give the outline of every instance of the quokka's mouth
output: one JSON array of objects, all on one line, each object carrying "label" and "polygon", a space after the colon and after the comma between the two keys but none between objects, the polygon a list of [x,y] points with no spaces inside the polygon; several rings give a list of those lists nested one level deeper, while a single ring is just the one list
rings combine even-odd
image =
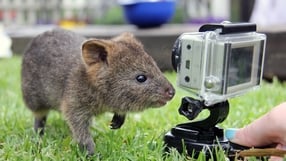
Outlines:
[{"label": "quokka's mouth", "polygon": [[155,103],[155,107],[160,107],[166,105],[168,101],[172,100],[168,98],[162,98],[158,99]]},{"label": "quokka's mouth", "polygon": [[175,90],[172,88],[168,88],[162,93],[161,93],[160,97],[154,102],[155,106],[156,107],[160,107],[166,105],[168,101],[172,100],[172,98],[173,98],[175,94]]}]

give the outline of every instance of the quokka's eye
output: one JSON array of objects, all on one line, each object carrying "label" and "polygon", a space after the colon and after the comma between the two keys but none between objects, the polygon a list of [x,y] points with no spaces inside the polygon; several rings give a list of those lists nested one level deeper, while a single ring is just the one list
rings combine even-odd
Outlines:
[{"label": "quokka's eye", "polygon": [[140,83],[142,83],[146,81],[147,79],[148,78],[144,75],[138,75],[136,78],[136,80]]}]

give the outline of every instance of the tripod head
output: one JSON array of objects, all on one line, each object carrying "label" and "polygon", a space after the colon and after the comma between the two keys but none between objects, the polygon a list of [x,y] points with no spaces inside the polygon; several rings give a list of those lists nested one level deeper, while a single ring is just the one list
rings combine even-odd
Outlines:
[{"label": "tripod head", "polygon": [[216,126],[219,122],[220,123],[225,120],[228,114],[229,110],[229,105],[228,101],[227,101],[210,106],[205,106],[202,101],[196,100],[190,97],[184,97],[182,100],[181,105],[179,109],[179,113],[183,115],[190,120],[192,120],[196,118],[202,110],[209,110],[210,112],[209,116],[206,119],[198,121],[180,124],[173,128],[165,135],[164,140],[167,146],[166,151],[168,151],[170,147],[176,148],[180,152],[182,153],[185,147],[188,155],[192,156],[194,153],[194,157],[197,157],[201,151],[205,152],[206,157],[210,157],[216,148],[220,147],[226,150],[230,148],[228,141],[224,136],[223,129]]}]

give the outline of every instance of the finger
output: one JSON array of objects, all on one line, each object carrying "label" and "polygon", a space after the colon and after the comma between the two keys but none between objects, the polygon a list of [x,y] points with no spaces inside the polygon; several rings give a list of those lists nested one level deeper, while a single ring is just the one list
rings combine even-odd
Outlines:
[{"label": "finger", "polygon": [[271,133],[273,130],[270,123],[270,125],[265,124],[265,122],[269,122],[268,119],[268,117],[266,115],[254,121],[250,124],[240,129],[233,129],[230,136],[226,136],[230,141],[241,145],[251,147],[263,146],[274,143],[273,142],[272,137],[272,133]]},{"label": "finger", "polygon": [[262,146],[266,146],[270,144],[277,143],[283,143],[283,145],[286,141],[286,125],[282,123],[286,121],[286,103],[282,103],[274,108],[269,112],[262,116],[245,127],[243,128],[234,130],[229,140],[233,142],[241,145],[253,147]]},{"label": "finger", "polygon": [[[269,158],[269,161],[281,161],[284,159],[282,157],[272,156]],[[277,149],[286,150],[286,145],[278,144],[276,147]],[[285,158],[285,157],[284,156],[284,158]]]}]

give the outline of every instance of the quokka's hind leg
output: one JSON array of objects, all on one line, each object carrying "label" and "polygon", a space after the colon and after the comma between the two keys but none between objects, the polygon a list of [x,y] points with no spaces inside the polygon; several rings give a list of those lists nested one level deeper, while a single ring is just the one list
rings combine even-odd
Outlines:
[{"label": "quokka's hind leg", "polygon": [[38,112],[34,112],[35,119],[34,122],[34,128],[35,132],[39,134],[39,135],[43,135],[44,133],[45,126],[47,118],[48,112],[49,111],[42,111]]}]

